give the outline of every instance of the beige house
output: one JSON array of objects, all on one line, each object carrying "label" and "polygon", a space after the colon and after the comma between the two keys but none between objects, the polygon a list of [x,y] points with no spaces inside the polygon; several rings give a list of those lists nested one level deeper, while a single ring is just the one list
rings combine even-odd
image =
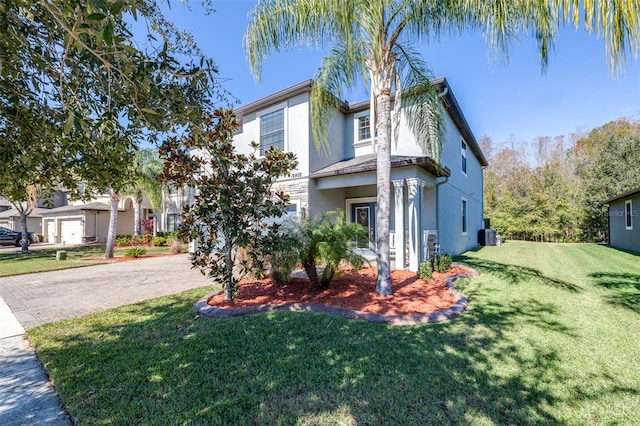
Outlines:
[{"label": "beige house", "polygon": [[[70,202],[70,204],[41,212],[42,218],[42,233],[45,242],[62,244],[82,244],[96,242],[106,242],[109,226],[110,209],[108,196],[98,196],[94,201],[87,203]],[[123,197],[119,204],[116,234],[134,234],[134,200],[130,197]],[[141,219],[148,219],[151,213],[151,209],[148,201],[145,197],[142,204]]]}]

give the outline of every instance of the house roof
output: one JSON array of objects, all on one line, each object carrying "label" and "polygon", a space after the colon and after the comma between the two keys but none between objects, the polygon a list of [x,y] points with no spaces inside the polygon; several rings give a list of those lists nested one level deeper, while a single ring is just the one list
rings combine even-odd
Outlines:
[{"label": "house roof", "polygon": [[46,210],[44,213],[45,215],[49,214],[68,213],[72,212],[91,211],[110,211],[110,207],[104,203],[96,202],[86,203],[88,204],[76,205],[68,205]]},{"label": "house roof", "polygon": [[[340,161],[311,173],[310,178],[317,178],[350,174],[376,170],[377,166],[376,154],[369,154]],[[420,157],[391,155],[391,167],[394,168],[405,166],[415,165],[420,167],[437,177],[443,177],[450,176],[450,169],[439,167],[438,163],[429,157]]]},{"label": "house roof", "polygon": [[608,204],[614,201],[634,195],[639,194],[640,194],[640,188],[637,188],[619,195],[604,201],[603,200],[603,204]]},{"label": "house roof", "polygon": [[[20,213],[13,207],[11,209],[0,211],[0,218],[20,217]],[[28,217],[33,218],[41,218],[43,213],[50,209],[42,208],[37,208],[32,210],[32,214],[31,212]]]},{"label": "house roof", "polygon": [[[445,77],[441,77],[431,81],[431,84],[436,87],[441,94],[445,109],[449,114],[468,145],[483,167],[487,166],[488,162],[481,149],[456,99],[450,86]],[[310,92],[314,83],[314,80],[307,80],[241,107],[236,110],[236,114],[240,121],[242,121],[242,117],[270,106],[284,101],[300,94]],[[369,100],[360,102],[352,103],[344,102],[341,107],[341,112],[348,114],[368,110],[370,106]]]}]

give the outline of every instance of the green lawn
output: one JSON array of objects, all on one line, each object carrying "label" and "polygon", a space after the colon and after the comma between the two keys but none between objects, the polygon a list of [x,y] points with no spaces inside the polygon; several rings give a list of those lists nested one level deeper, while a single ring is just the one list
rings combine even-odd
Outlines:
[{"label": "green lawn", "polygon": [[594,245],[563,245],[510,242],[500,247],[486,247],[457,259],[482,271],[481,277],[460,281],[457,286],[470,298],[470,310],[457,319],[444,324],[423,326],[384,326],[312,313],[279,312],[225,320],[194,318],[193,302],[211,289],[201,289],[29,330],[29,335],[69,411],[82,424],[275,424],[334,425],[519,424],[635,424],[640,416],[640,256]]},{"label": "green lawn", "polygon": [[[105,245],[92,245],[88,246],[69,247],[64,249],[67,253],[67,261],[56,261],[56,252],[62,248],[39,248],[36,246],[32,246],[27,254],[23,254],[19,252],[6,252],[0,253],[0,277],[6,276],[73,268],[94,265],[102,261],[89,261],[86,259],[96,259],[104,257],[105,249]],[[147,253],[165,253],[169,251],[169,247],[146,247]],[[116,248],[115,252],[115,256],[123,256],[125,248]]]}]

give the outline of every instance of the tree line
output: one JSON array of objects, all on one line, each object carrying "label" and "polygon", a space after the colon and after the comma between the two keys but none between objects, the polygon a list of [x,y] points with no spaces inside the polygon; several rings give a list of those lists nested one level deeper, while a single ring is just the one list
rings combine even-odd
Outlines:
[{"label": "tree line", "polygon": [[608,238],[607,208],[603,201],[630,190],[640,187],[640,119],[619,119],[587,132],[577,132],[566,137],[540,137],[530,143],[516,142],[505,144],[495,144],[488,138],[482,138],[481,143],[489,160],[489,166],[484,170],[485,195],[485,216],[490,220],[490,224],[503,238],[550,242],[606,242]]}]

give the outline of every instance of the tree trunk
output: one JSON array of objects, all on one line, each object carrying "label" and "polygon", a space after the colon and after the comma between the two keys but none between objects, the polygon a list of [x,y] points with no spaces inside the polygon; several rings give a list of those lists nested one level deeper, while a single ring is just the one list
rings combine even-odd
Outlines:
[{"label": "tree trunk", "polygon": [[224,277],[224,281],[225,300],[233,300],[235,296],[235,283],[233,275],[234,259],[233,252],[233,247],[231,244],[225,243],[225,256]]},{"label": "tree trunk", "polygon": [[31,210],[21,210],[20,212],[21,230],[22,234],[21,243],[21,252],[28,252],[29,242],[28,232],[27,225],[27,217]]},{"label": "tree trunk", "polygon": [[141,230],[141,205],[143,200],[142,196],[136,196],[135,198],[134,209],[134,236],[138,236],[142,235]]},{"label": "tree trunk", "polygon": [[378,134],[376,155],[377,159],[377,194],[376,227],[377,262],[378,272],[376,287],[376,292],[383,296],[392,294],[390,274],[390,211],[391,161],[391,121],[390,98],[390,90],[383,89],[377,93],[377,108]]},{"label": "tree trunk", "polygon": [[105,254],[104,258],[109,259],[113,258],[114,254],[115,239],[117,230],[117,220],[118,210],[119,196],[117,192],[111,188],[109,191],[110,195],[110,214],[109,227]]}]

